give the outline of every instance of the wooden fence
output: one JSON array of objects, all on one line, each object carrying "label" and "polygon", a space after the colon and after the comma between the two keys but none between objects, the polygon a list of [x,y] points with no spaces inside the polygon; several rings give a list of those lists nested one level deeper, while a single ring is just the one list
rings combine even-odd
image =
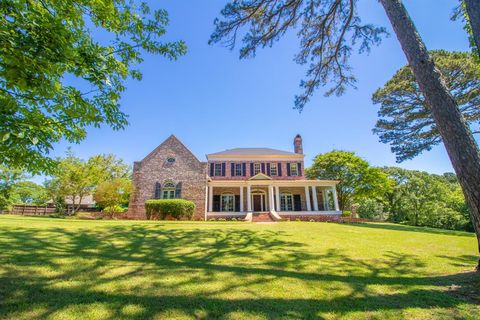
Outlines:
[{"label": "wooden fence", "polygon": [[[10,211],[3,211],[2,213],[21,215],[46,216],[47,215],[54,214],[56,209],[54,205],[50,204],[45,205],[13,205]],[[81,205],[78,211],[83,212],[99,212],[99,208],[94,208],[83,205]],[[65,213],[69,214],[73,212],[73,206],[68,204],[65,209]]]}]

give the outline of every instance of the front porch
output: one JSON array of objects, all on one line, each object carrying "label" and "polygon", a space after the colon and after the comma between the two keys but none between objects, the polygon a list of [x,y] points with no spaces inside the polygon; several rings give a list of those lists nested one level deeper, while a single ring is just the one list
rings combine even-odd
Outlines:
[{"label": "front porch", "polygon": [[338,181],[330,180],[273,180],[266,176],[262,179],[251,179],[242,181],[222,180],[212,180],[208,181],[206,193],[205,219],[226,217],[251,220],[252,213],[267,212],[276,220],[280,220],[283,216],[291,218],[293,216],[316,216],[320,215],[337,216],[341,215],[335,187]]}]

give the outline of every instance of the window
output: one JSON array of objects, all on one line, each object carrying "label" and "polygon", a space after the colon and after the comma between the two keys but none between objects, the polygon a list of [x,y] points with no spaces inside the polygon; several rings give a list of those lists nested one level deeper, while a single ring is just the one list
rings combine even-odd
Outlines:
[{"label": "window", "polygon": [[290,175],[293,176],[298,176],[298,164],[296,163],[291,163],[290,166]]},{"label": "window", "polygon": [[280,210],[283,211],[293,211],[293,195],[290,193],[281,193],[280,196]]},{"label": "window", "polygon": [[162,190],[162,198],[165,199],[171,199],[175,198],[175,190],[176,192],[175,184],[172,182],[166,182]]},{"label": "window", "polygon": [[254,166],[254,175],[256,175],[260,173],[261,173],[261,164],[259,163],[255,163]]},{"label": "window", "polygon": [[271,163],[270,166],[270,176],[276,176],[278,175],[277,164],[278,163]]},{"label": "window", "polygon": [[172,164],[177,160],[173,157],[169,157],[168,159],[167,157],[167,163]]},{"label": "window", "polygon": [[243,176],[243,167],[242,163],[239,163],[235,164],[235,174],[233,175],[238,176]]},{"label": "window", "polygon": [[221,197],[221,211],[224,212],[231,212],[235,211],[235,197],[233,194],[229,193],[227,194],[222,194]]},{"label": "window", "polygon": [[222,163],[215,163],[214,166],[214,176],[222,176]]}]

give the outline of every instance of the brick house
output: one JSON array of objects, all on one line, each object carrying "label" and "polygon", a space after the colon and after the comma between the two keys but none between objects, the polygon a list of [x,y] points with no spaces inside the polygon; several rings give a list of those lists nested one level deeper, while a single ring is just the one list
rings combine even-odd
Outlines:
[{"label": "brick house", "polygon": [[263,148],[236,148],[206,155],[207,161],[202,163],[176,136],[172,135],[161,144],[141,161],[134,163],[133,178],[135,190],[131,198],[128,214],[131,218],[142,219],[146,218],[144,204],[147,199],[158,198],[181,198],[193,201],[196,205],[195,219],[226,218],[239,218],[249,220],[279,220],[283,218],[308,217],[337,217],[342,213],[339,209],[335,186],[339,182],[335,180],[314,180],[305,178],[302,139],[298,134],[294,139],[294,152]]}]

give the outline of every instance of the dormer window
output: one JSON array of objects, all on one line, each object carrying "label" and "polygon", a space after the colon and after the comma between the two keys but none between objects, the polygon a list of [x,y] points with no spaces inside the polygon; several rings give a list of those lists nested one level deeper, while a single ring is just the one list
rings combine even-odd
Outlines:
[{"label": "dormer window", "polygon": [[174,157],[170,157],[168,158],[167,159],[167,163],[169,164],[173,164],[176,160]]},{"label": "dormer window", "polygon": [[254,166],[254,175],[256,175],[260,173],[261,173],[261,164],[259,163],[255,163]]},{"label": "dormer window", "polygon": [[298,164],[296,163],[291,163],[290,166],[290,175],[293,176],[297,176],[299,175],[298,168]]}]

